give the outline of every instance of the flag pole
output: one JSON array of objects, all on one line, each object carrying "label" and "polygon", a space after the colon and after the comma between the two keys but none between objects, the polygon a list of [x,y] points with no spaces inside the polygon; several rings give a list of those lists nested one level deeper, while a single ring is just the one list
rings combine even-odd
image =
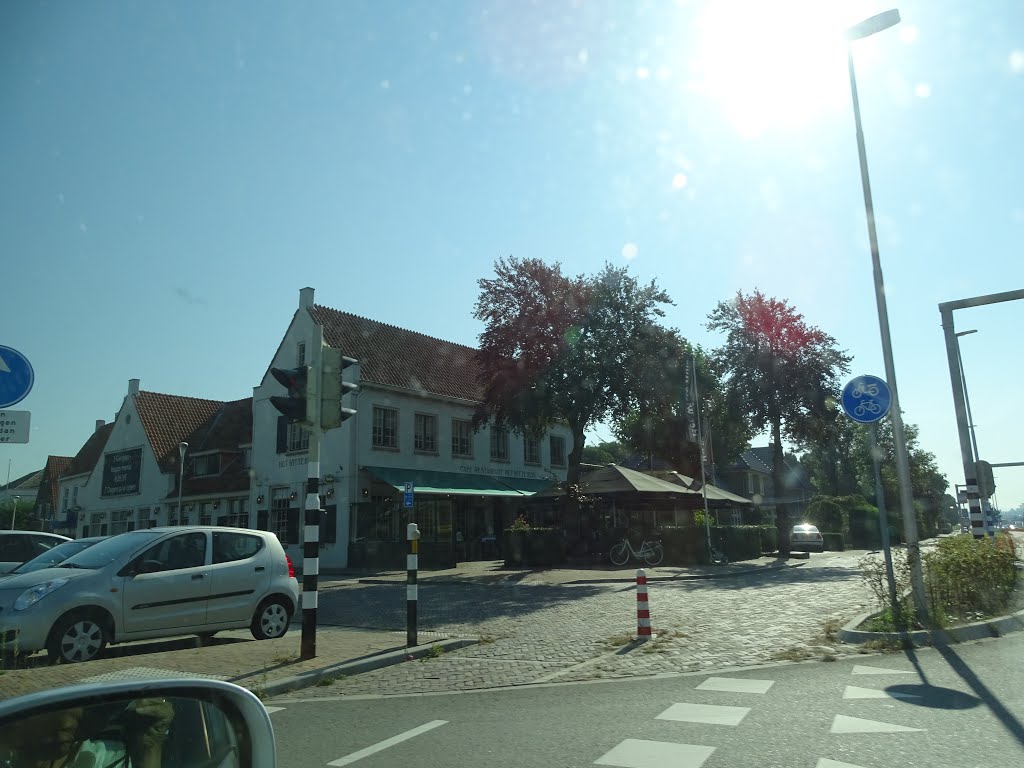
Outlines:
[{"label": "flag pole", "polygon": [[701,481],[701,487],[705,516],[705,531],[709,553],[711,548],[710,517],[706,490],[707,486],[704,463],[705,452],[704,447],[700,416],[700,405],[695,364],[695,356],[691,356],[691,367],[693,382],[693,393],[695,409],[695,416],[700,457]]}]

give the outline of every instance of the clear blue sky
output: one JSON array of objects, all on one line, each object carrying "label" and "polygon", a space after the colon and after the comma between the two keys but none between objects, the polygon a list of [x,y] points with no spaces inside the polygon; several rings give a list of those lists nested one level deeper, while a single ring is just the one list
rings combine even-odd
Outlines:
[{"label": "clear blue sky", "polygon": [[[299,287],[315,286],[319,303],[472,345],[481,329],[471,316],[478,278],[489,275],[495,258],[510,254],[562,261],[570,271],[594,272],[607,260],[659,281],[677,301],[667,320],[691,340],[713,347],[720,340],[702,327],[715,302],[754,288],[789,300],[855,356],[854,372],[883,373],[845,60],[835,29],[892,6],[874,1],[761,3],[735,0],[643,3],[488,0],[457,2],[151,2],[11,2],[0,6],[0,157],[4,180],[0,188],[0,342],[23,351],[35,364],[36,388],[19,407],[33,412],[31,444],[0,447],[0,461],[18,475],[42,465],[47,454],[74,454],[99,418],[111,419],[133,376],[148,390],[223,399],[244,398],[259,381],[297,304]],[[907,0],[900,5],[904,23],[855,47],[902,406],[952,482],[962,482],[938,302],[1024,287],[1024,6],[1018,1]],[[991,462],[1023,461],[1020,334],[1024,303],[959,312],[958,329],[979,329],[962,342],[981,450]],[[1023,468],[997,472],[1000,507],[1024,503]]]}]

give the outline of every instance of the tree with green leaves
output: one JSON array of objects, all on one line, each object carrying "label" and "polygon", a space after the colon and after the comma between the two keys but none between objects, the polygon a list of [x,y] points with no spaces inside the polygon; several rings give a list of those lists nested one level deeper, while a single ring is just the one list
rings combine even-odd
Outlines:
[{"label": "tree with green leaves", "polygon": [[648,406],[652,399],[650,380],[658,375],[651,370],[675,364],[672,352],[677,334],[658,323],[671,299],[654,281],[643,285],[625,269],[607,265],[594,277],[564,275],[559,263],[547,264],[540,260],[508,258],[496,261],[494,278],[481,279],[473,317],[485,323],[476,360],[484,397],[473,419],[477,428],[489,422],[526,434],[542,434],[552,423],[568,424],[574,439],[568,459],[568,481],[578,480],[585,442],[585,430],[615,415]]},{"label": "tree with green leaves", "polygon": [[707,328],[727,334],[725,341],[713,358],[728,398],[755,432],[767,429],[771,431],[773,480],[780,553],[789,555],[788,514],[784,500],[786,495],[782,437],[798,442],[817,426],[839,395],[838,377],[849,370],[850,356],[838,348],[833,337],[811,325],[786,301],[768,297],[756,290],[749,295],[738,292],[733,300],[720,302],[709,315]]},{"label": "tree with green leaves", "polygon": [[[716,457],[729,461],[748,447],[751,434],[740,416],[732,412],[712,362],[704,350],[680,338],[672,354],[679,360],[672,365],[654,368],[657,378],[651,381],[651,400],[647,408],[622,415],[612,425],[615,435],[636,454],[654,460],[661,460],[677,471],[694,478],[700,478],[700,445],[694,437],[699,431],[709,449],[706,466]],[[697,424],[697,412],[687,409],[688,391],[692,393],[690,363],[692,359],[696,371],[698,404],[700,425]]]},{"label": "tree with green leaves", "polygon": [[582,459],[583,463],[596,465],[621,464],[630,454],[629,449],[619,441],[603,441],[595,445],[588,445],[584,447]]}]

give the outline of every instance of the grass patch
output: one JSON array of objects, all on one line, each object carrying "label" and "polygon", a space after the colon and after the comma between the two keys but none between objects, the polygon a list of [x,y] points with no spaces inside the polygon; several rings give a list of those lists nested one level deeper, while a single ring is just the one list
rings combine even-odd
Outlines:
[{"label": "grass patch", "polygon": [[494,643],[496,638],[493,636],[488,634],[484,634],[479,637],[479,643],[484,644],[490,644]]},{"label": "grass patch", "polygon": [[772,653],[771,658],[777,661],[795,661],[793,662],[803,661],[812,658],[814,654],[806,648],[795,646],[778,650]]},{"label": "grass patch", "polygon": [[826,644],[836,644],[838,641],[838,633],[843,624],[842,620],[837,618],[827,618],[823,624],[823,632],[819,639],[823,640]]},{"label": "grass patch", "polygon": [[445,649],[438,645],[432,645],[423,656],[419,659],[421,663],[431,659],[438,658],[444,655]]},{"label": "grass patch", "polygon": [[320,677],[316,684],[317,687],[327,687],[345,678],[347,676],[343,673],[337,675]]},{"label": "grass patch", "polygon": [[623,633],[611,636],[606,639],[603,644],[609,648],[618,648],[630,644],[634,639],[632,635],[627,633]]},{"label": "grass patch", "polygon": [[909,639],[889,638],[877,638],[861,644],[858,650],[861,653],[881,652],[886,653],[895,653],[913,647],[913,644]]},{"label": "grass patch", "polygon": [[294,654],[282,654],[272,658],[272,661],[277,664],[285,664],[293,662],[298,660],[298,656]]}]

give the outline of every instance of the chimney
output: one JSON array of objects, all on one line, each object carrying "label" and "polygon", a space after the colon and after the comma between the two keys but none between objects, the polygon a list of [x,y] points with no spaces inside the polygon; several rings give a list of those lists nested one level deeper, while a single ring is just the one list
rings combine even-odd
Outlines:
[{"label": "chimney", "polygon": [[314,302],[314,288],[310,287],[307,287],[300,289],[300,296],[299,309],[307,309],[313,306]]},{"label": "chimney", "polygon": [[129,380],[129,384],[128,395],[131,396],[137,395],[139,393],[140,379],[134,378]]},{"label": "chimney", "polygon": [[95,423],[95,431],[98,431],[105,425],[105,421],[101,419],[97,419]]}]

